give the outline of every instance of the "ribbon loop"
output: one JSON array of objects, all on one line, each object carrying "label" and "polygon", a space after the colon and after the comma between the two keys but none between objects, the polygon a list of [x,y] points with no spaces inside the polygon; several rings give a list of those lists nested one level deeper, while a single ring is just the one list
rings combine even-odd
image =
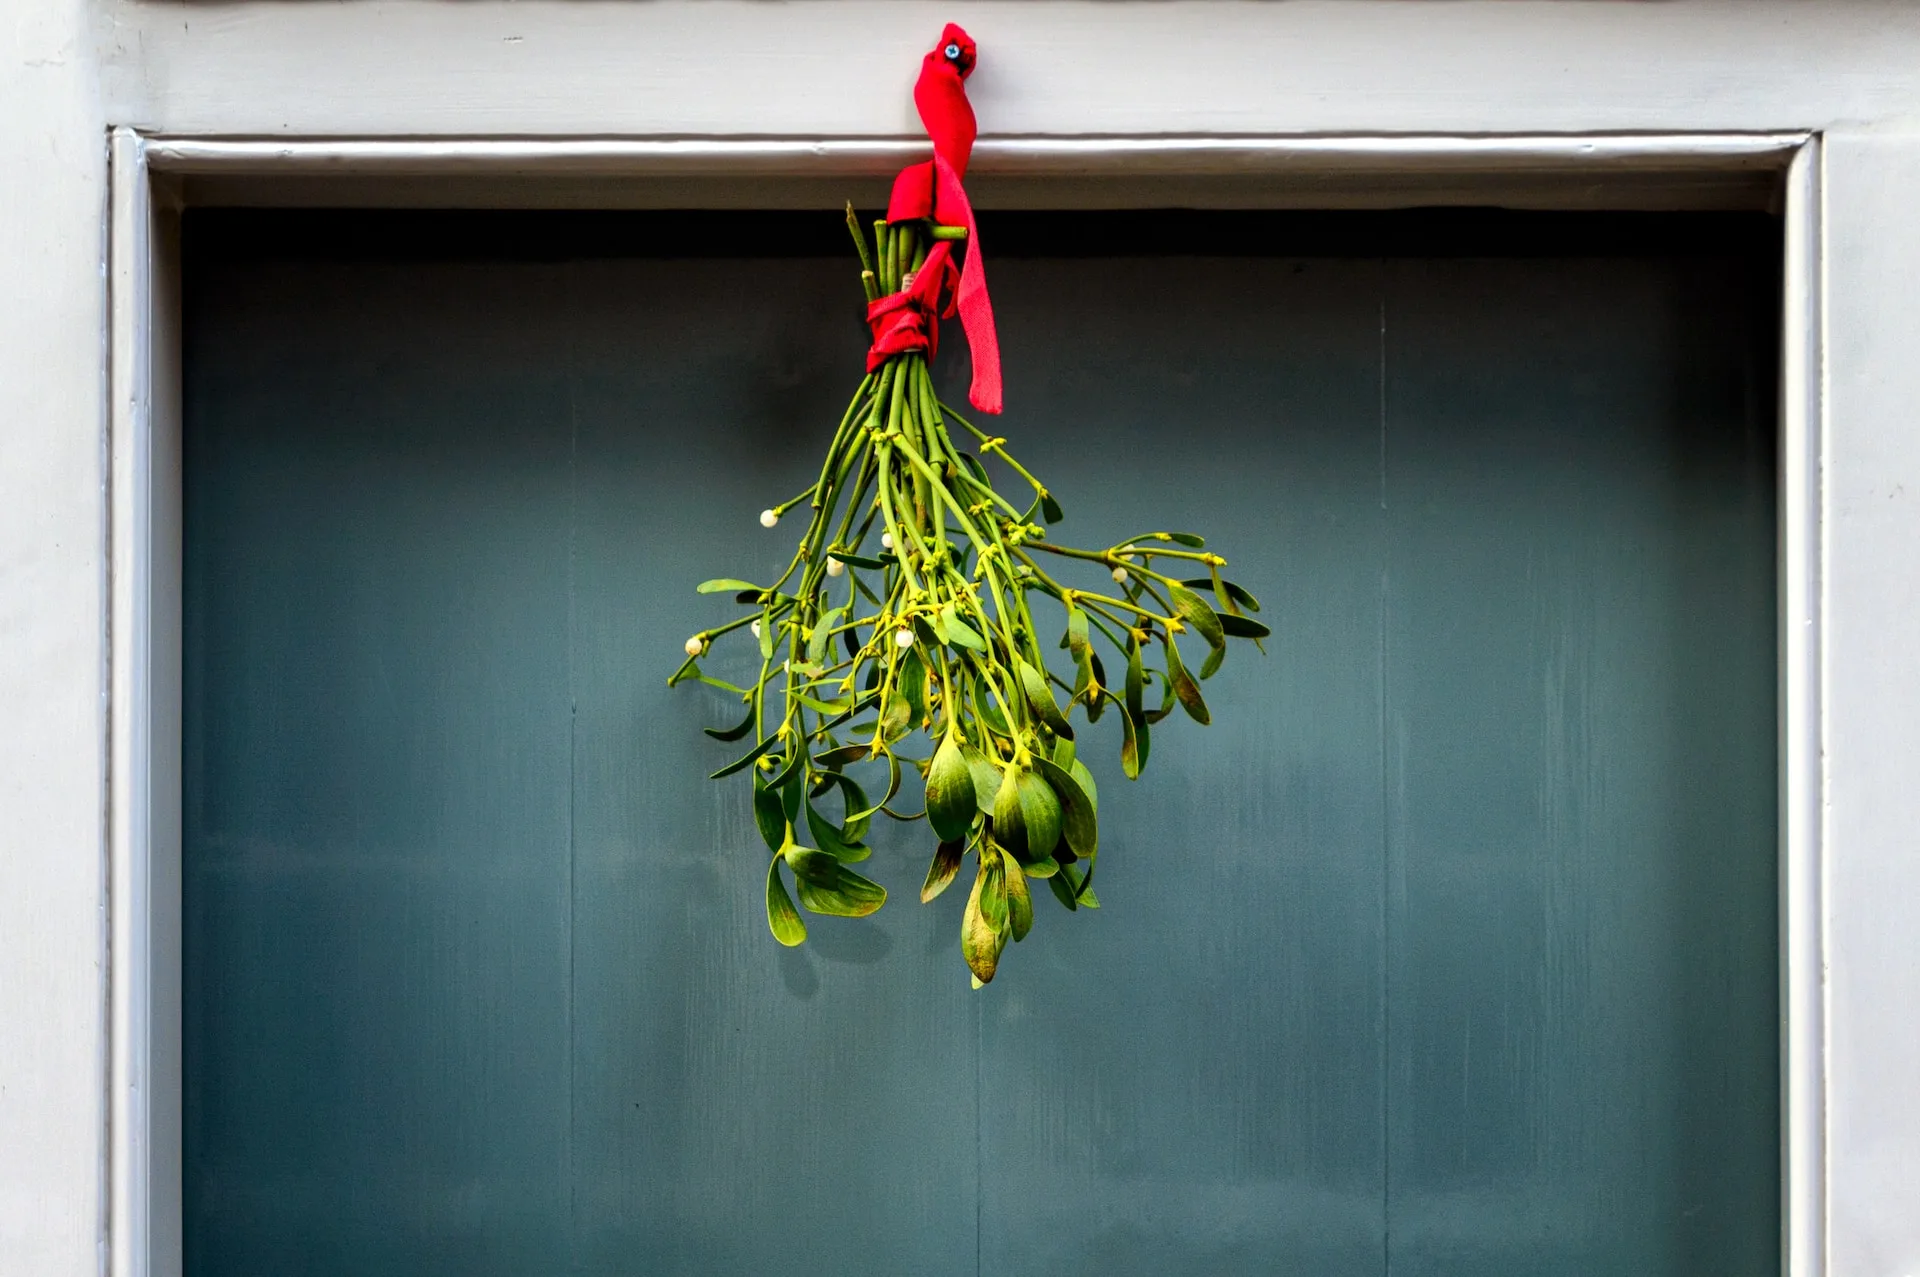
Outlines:
[{"label": "ribbon loop", "polygon": [[938,321],[956,314],[956,290],[959,274],[951,260],[951,244],[947,241],[936,242],[906,288],[870,303],[867,316],[873,339],[867,358],[867,370],[874,373],[889,356],[922,351],[931,359],[938,351]]}]

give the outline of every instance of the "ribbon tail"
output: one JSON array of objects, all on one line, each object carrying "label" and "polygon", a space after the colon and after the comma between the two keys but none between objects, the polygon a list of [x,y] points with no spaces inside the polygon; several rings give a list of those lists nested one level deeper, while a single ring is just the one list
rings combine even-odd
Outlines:
[{"label": "ribbon tail", "polygon": [[970,403],[982,413],[999,414],[1003,407],[1001,371],[996,328],[984,272],[984,265],[974,212],[954,169],[938,156],[934,162],[937,179],[936,205],[941,222],[966,225],[969,247],[961,270],[955,305],[970,347],[973,375],[969,393]]}]

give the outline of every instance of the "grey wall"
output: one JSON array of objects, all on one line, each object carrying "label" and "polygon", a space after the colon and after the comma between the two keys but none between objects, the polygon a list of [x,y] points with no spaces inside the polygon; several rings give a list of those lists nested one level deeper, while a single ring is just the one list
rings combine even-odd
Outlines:
[{"label": "grey wall", "polygon": [[1062,497],[1072,538],[1100,545],[1151,525],[1204,530],[1266,604],[1269,655],[1239,649],[1208,689],[1215,726],[1167,722],[1140,782],[1120,778],[1113,720],[1092,730],[1105,819],[1099,913],[1042,912],[991,988],[971,993],[957,953],[959,898],[914,899],[931,841],[921,826],[883,828],[871,870],[895,895],[872,920],[815,919],[805,949],[779,949],[761,916],[761,855],[741,787],[703,779],[729,753],[697,730],[726,716],[717,694],[663,687],[685,635],[725,614],[694,582],[771,565],[789,539],[753,515],[807,482],[860,368],[856,289],[844,256],[740,259],[722,248],[819,241],[825,221],[618,219],[552,242],[557,219],[442,220],[315,250],[281,218],[199,214],[189,247],[186,985],[187,1239],[192,1273],[860,1273],[1753,1274],[1777,1253],[1771,264],[1748,223],[1547,222],[1136,220],[1126,256],[1031,256],[1061,224],[1008,219],[990,270],[1010,379],[1003,434]]}]

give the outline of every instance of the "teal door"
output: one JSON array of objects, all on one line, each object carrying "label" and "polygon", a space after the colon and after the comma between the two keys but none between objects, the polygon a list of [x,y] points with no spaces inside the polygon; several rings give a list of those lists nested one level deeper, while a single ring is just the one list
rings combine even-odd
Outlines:
[{"label": "teal door", "polygon": [[960,899],[915,900],[930,844],[922,826],[883,829],[871,870],[894,894],[871,920],[817,920],[805,949],[777,947],[762,920],[759,844],[741,791],[705,781],[727,754],[699,734],[725,707],[665,681],[685,636],[720,615],[692,585],[782,555],[754,514],[806,482],[860,366],[857,296],[834,215],[294,214],[188,214],[184,1181],[189,1272],[204,1277],[270,1274],[1297,1274],[1301,1277],[1751,1277],[1777,1265],[1773,225],[1763,218],[1528,215],[1004,215],[983,225],[1009,375],[1004,431],[1055,485],[1079,541],[1104,545],[1149,523],[1206,530],[1265,604],[1270,653],[1239,652],[1209,688],[1215,726],[1169,723],[1141,782],[1120,779],[1113,719],[1091,732],[1104,809],[1099,913],[1045,911],[989,989],[971,992],[956,951]]}]

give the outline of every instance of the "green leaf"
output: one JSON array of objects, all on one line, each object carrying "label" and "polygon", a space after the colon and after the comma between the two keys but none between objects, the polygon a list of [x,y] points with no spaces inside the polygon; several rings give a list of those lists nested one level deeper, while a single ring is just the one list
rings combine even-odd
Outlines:
[{"label": "green leaf", "polygon": [[973,772],[956,736],[949,731],[932,758],[926,782],[926,805],[929,824],[942,841],[964,840],[978,808]]},{"label": "green leaf", "polygon": [[[1060,862],[1050,855],[1023,865],[1024,875],[1031,878],[1050,878],[1059,872]],[[1056,847],[1055,855],[1065,854],[1070,858],[1072,853],[1063,847]]]},{"label": "green leaf", "polygon": [[977,805],[982,814],[989,816],[993,814],[996,797],[1002,783],[1001,770],[975,747],[969,745],[962,748],[973,778]]},{"label": "green leaf", "polygon": [[971,454],[966,452],[959,452],[959,457],[962,467],[966,469],[970,476],[980,484],[990,486],[990,480],[980,461]]},{"label": "green leaf", "polygon": [[869,827],[874,809],[861,787],[850,778],[842,774],[832,773],[827,778],[842,789],[846,816],[843,833],[848,840],[861,840]]},{"label": "green leaf", "polygon": [[704,733],[716,740],[730,742],[738,740],[745,736],[752,727],[755,719],[755,708],[749,705],[746,715],[738,725],[729,729],[704,728]]},{"label": "green leaf", "polygon": [[807,658],[810,663],[817,665],[823,661],[832,631],[844,609],[834,608],[821,617],[814,626],[808,641]]},{"label": "green leaf", "polygon": [[956,877],[964,858],[964,843],[957,840],[940,842],[930,863],[920,894],[923,903],[930,902],[944,891]]},{"label": "green leaf", "polygon": [[772,658],[775,635],[772,610],[763,608],[759,620],[758,647],[764,661]]},{"label": "green leaf", "polygon": [[1137,722],[1144,723],[1144,669],[1140,643],[1135,637],[1129,641],[1128,664],[1125,679],[1125,705],[1129,716]]},{"label": "green leaf", "polygon": [[1176,615],[1196,632],[1211,646],[1218,647],[1224,643],[1223,627],[1218,615],[1195,592],[1180,585],[1169,585],[1168,590]]},{"label": "green leaf", "polygon": [[1028,844],[1019,778],[1023,769],[1013,765],[1004,773],[993,803],[993,835],[1000,843],[1013,849],[1020,855],[1025,855]]},{"label": "green leaf", "polygon": [[1249,618],[1229,613],[1222,613],[1217,616],[1223,631],[1227,636],[1260,639],[1271,637],[1270,627]]},{"label": "green leaf", "polygon": [[730,591],[751,591],[756,595],[765,592],[763,588],[746,581],[730,578],[715,578],[700,583],[696,588],[699,594],[709,594]]},{"label": "green leaf", "polygon": [[1045,677],[1030,664],[1016,656],[1015,661],[1021,685],[1030,706],[1056,735],[1072,738],[1072,729],[1058,707]]},{"label": "green leaf", "polygon": [[788,820],[780,794],[766,787],[761,777],[756,775],[752,798],[753,813],[758,828],[770,850],[781,851],[788,841]]},{"label": "green leaf", "polygon": [[1069,849],[1078,857],[1091,858],[1096,854],[1098,845],[1096,813],[1093,802],[1071,771],[1049,760],[1039,760],[1038,769],[1056,795],[1062,814],[1062,834]]},{"label": "green leaf", "polygon": [[751,751],[719,770],[710,774],[710,779],[719,779],[742,770],[773,749],[780,738],[776,735],[760,741]]},{"label": "green leaf", "polygon": [[908,650],[902,662],[898,685],[908,701],[910,710],[909,727],[919,726],[925,721],[928,677],[926,666],[919,649],[915,647]]},{"label": "green leaf", "polygon": [[1094,776],[1084,763],[1076,758],[1067,768],[1089,800],[1090,808],[1097,813],[1098,795]]},{"label": "green leaf", "polygon": [[1047,524],[1058,524],[1064,519],[1064,512],[1050,493],[1042,493],[1040,500],[1042,512]]},{"label": "green leaf", "polygon": [[976,875],[962,919],[961,942],[963,956],[976,981],[983,984],[992,981],[1002,947],[998,928],[989,921],[985,913],[986,884],[989,877],[989,859],[997,867],[999,862],[998,854],[984,848],[978,860]]},{"label": "green leaf", "polygon": [[[1061,801],[1048,781],[1040,772],[1023,769],[1019,772],[1018,796],[1026,847],[1012,847],[1022,861],[1036,861],[1049,855],[1061,839],[1064,816]],[[1038,760],[1041,767],[1052,766],[1045,760]],[[996,820],[996,833],[1000,826]]]},{"label": "green leaf", "polygon": [[971,626],[960,618],[954,605],[950,602],[941,609],[940,616],[947,633],[947,640],[954,645],[982,652],[987,651],[987,645],[981,635]]},{"label": "green leaf", "polygon": [[867,570],[880,570],[888,565],[877,559],[840,551],[829,551],[827,556],[851,567]]},{"label": "green leaf", "polygon": [[914,713],[911,701],[897,689],[890,691],[883,706],[881,717],[882,738],[890,744],[900,739],[911,731],[914,719]]},{"label": "green leaf", "polygon": [[1086,613],[1077,606],[1069,605],[1067,609],[1067,627],[1063,640],[1064,645],[1068,648],[1076,662],[1085,662],[1091,651]]},{"label": "green leaf", "polygon": [[1025,876],[1020,866],[1010,853],[1003,850],[1002,880],[1005,885],[1011,937],[1016,943],[1024,939],[1031,929],[1033,918],[1031,899]]},{"label": "green leaf", "polygon": [[873,913],[884,904],[887,893],[883,887],[844,867],[838,859],[826,852],[789,845],[785,853],[787,864],[794,871],[801,905],[813,912],[838,916],[861,917]]},{"label": "green leaf", "polygon": [[782,858],[777,856],[770,862],[766,888],[766,903],[768,922],[773,935],[780,944],[790,947],[800,945],[807,937],[806,927],[788,894],[779,872]]},{"label": "green leaf", "polygon": [[1200,679],[1204,680],[1210,678],[1221,666],[1225,657],[1226,649],[1224,645],[1210,648],[1207,656],[1204,660],[1199,672]]},{"label": "green leaf", "polygon": [[1062,767],[1069,767],[1076,755],[1076,748],[1074,740],[1069,737],[1058,737],[1054,743],[1051,757],[1053,762]]},{"label": "green leaf", "polygon": [[981,855],[986,864],[986,881],[982,892],[981,913],[987,924],[993,927],[1000,945],[1004,947],[1009,920],[1008,912],[1007,875],[1002,850],[989,846],[981,848]]},{"label": "green leaf", "polygon": [[1206,543],[1204,537],[1194,533],[1173,532],[1164,534],[1173,541],[1184,546],[1195,549],[1203,549]]},{"label": "green leaf", "polygon": [[1069,911],[1077,911],[1077,905],[1073,893],[1073,888],[1064,872],[1047,878],[1048,885],[1056,899]]},{"label": "green leaf", "polygon": [[[1220,585],[1225,591],[1231,602],[1250,611],[1257,612],[1261,610],[1258,600],[1242,587],[1233,582],[1222,580]],[[1214,583],[1210,578],[1198,578],[1183,582],[1186,587],[1193,589],[1213,589]]]},{"label": "green leaf", "polygon": [[1169,635],[1163,640],[1166,652],[1167,672],[1173,693],[1182,707],[1192,719],[1203,725],[1210,724],[1210,713],[1197,683],[1184,667],[1176,641]]},{"label": "green leaf", "polygon": [[872,850],[855,839],[849,839],[837,828],[817,811],[811,803],[807,803],[805,809],[808,828],[819,848],[844,863],[856,863],[869,857]]}]

